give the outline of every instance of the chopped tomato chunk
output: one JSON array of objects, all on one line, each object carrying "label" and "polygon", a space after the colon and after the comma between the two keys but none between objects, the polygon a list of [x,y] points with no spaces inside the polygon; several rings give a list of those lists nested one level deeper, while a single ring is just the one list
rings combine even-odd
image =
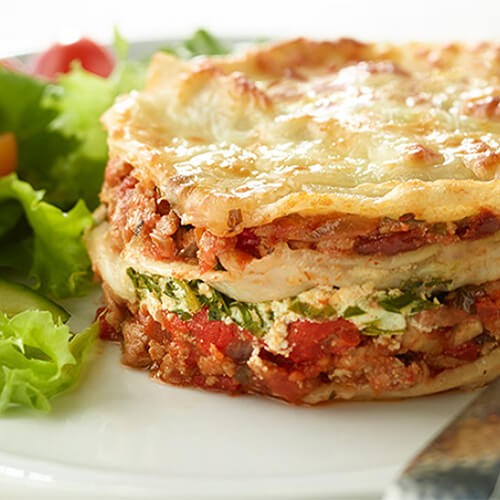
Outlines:
[{"label": "chopped tomato chunk", "polygon": [[178,331],[182,333],[188,334],[190,329],[189,328],[189,322],[185,322],[181,320],[181,318],[177,315],[166,312],[162,312],[162,324],[167,330],[172,331]]},{"label": "chopped tomato chunk", "polygon": [[193,316],[189,321],[183,321],[177,314],[164,314],[162,324],[167,330],[176,331],[192,335],[199,341],[200,346],[205,352],[209,352],[211,343],[221,351],[225,353],[230,345],[234,348],[234,343],[244,334],[250,336],[245,331],[232,324],[227,324],[221,321],[211,321],[208,317],[208,310],[205,308]]},{"label": "chopped tomato chunk", "polygon": [[290,324],[288,331],[289,332],[288,339],[289,343],[293,348],[290,354],[290,358],[295,362],[314,362],[326,355],[333,354],[342,354],[351,347],[357,346],[361,340],[359,332],[356,326],[350,322],[340,318],[332,321],[312,322],[305,320],[296,321]]},{"label": "chopped tomato chunk", "polygon": [[214,344],[220,351],[224,352],[230,343],[237,338],[238,328],[235,324],[227,324],[221,321],[210,321],[208,317],[208,309],[203,309],[203,310],[195,314],[190,322],[190,327],[191,333],[201,341],[201,346],[208,350],[210,348],[210,344]]}]

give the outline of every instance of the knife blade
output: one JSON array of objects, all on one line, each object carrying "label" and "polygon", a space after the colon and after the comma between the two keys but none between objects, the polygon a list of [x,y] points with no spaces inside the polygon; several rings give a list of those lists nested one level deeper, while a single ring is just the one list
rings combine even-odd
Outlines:
[{"label": "knife blade", "polygon": [[383,500],[492,500],[500,472],[500,377],[491,384],[476,398],[410,462],[396,481],[386,491]]}]

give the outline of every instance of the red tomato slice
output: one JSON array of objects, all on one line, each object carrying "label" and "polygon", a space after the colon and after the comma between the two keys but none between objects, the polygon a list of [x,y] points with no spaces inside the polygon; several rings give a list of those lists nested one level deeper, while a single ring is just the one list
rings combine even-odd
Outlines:
[{"label": "red tomato slice", "polygon": [[55,44],[46,51],[36,57],[33,66],[33,73],[37,76],[53,79],[59,74],[69,72],[72,61],[78,60],[85,70],[103,77],[108,77],[111,73],[114,67],[114,59],[112,53],[104,47],[86,38],[83,38],[74,43],[65,45]]}]

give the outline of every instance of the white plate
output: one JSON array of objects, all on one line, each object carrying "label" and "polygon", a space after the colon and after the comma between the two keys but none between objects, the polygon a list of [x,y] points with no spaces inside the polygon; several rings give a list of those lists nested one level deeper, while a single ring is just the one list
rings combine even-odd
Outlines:
[{"label": "white plate", "polygon": [[[9,498],[17,492],[54,498],[168,498],[262,498],[266,497],[317,498],[377,497],[404,464],[429,437],[473,397],[473,393],[451,393],[413,400],[390,402],[340,403],[314,408],[300,408],[250,396],[233,397],[174,387],[154,382],[144,373],[123,367],[119,362],[119,349],[115,344],[102,343],[81,384],[77,389],[54,400],[52,412],[47,417],[21,411],[9,412],[1,421],[0,446],[0,488],[2,498]],[[75,314],[72,320],[73,327],[80,329],[91,321],[98,303],[98,294],[89,298],[68,303]]]},{"label": "white plate", "polygon": [[[426,441],[473,397],[473,393],[451,393],[412,400],[391,402],[340,403],[314,408],[301,408],[251,396],[232,397],[163,385],[152,381],[146,374],[123,367],[119,362],[119,347],[102,343],[81,384],[77,389],[54,400],[52,412],[47,416],[21,411],[12,411],[1,419],[0,446],[0,497],[93,498],[302,498],[377,498],[403,465]],[[66,305],[73,314],[71,324],[75,330],[83,330],[92,320],[100,299],[98,293],[84,299],[68,301]],[[132,45],[134,56],[142,57],[161,45],[157,41]]]}]

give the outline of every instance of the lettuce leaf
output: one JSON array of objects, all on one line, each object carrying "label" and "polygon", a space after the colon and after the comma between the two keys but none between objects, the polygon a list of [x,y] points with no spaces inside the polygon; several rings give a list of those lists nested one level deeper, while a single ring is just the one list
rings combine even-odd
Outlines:
[{"label": "lettuce leaf", "polygon": [[[64,161],[67,155],[76,148],[78,142],[74,137],[66,136],[50,126],[57,115],[57,111],[44,106],[43,102],[49,87],[47,83],[23,74],[10,72],[0,68],[0,133],[11,132],[15,134],[18,145],[19,154],[18,171],[19,176],[31,183],[37,189],[45,188],[50,196],[64,183],[65,179],[58,179],[54,170],[57,165]],[[67,200],[71,205],[76,199]]]},{"label": "lettuce leaf", "polygon": [[22,207],[17,203],[13,200],[7,200],[0,203],[0,238],[6,234],[17,225],[22,215]]},{"label": "lettuce leaf", "polygon": [[190,38],[179,44],[166,46],[161,49],[164,52],[170,53],[180,58],[187,59],[201,55],[222,55],[227,54],[231,51],[224,44],[204,29],[198,29]]},{"label": "lettuce leaf", "polygon": [[[22,267],[22,262],[16,262],[16,250],[23,253],[24,267],[36,281],[36,286],[42,293],[57,297],[83,295],[88,291],[92,281],[92,273],[90,267],[90,261],[83,243],[82,236],[84,229],[92,224],[92,215],[81,200],[68,212],[64,212],[58,208],[43,201],[43,192],[34,190],[27,182],[20,181],[15,174],[0,179],[0,206],[9,207],[13,217],[17,217],[21,206],[30,234],[26,235],[26,231],[16,227],[16,235],[9,231],[0,241],[0,264],[16,268]],[[3,216],[8,219],[6,211]]]},{"label": "lettuce leaf", "polygon": [[74,138],[79,142],[75,149],[56,164],[53,170],[54,186],[48,199],[62,206],[68,206],[68,202],[73,203],[81,197],[92,210],[99,205],[98,194],[103,182],[104,169],[108,158],[106,135],[100,122],[101,115],[111,106],[118,95],[144,87],[147,66],[146,62],[127,60],[128,44],[115,29],[115,47],[119,58],[113,73],[107,79],[85,71],[76,61],[70,73],[60,76],[56,85],[50,86],[43,102],[46,107],[56,113],[56,117],[51,124],[51,128],[67,138]]},{"label": "lettuce leaf", "polygon": [[97,321],[84,331],[75,335],[71,334],[68,326],[54,323],[52,316],[48,311],[25,311],[9,319],[5,314],[0,312],[0,413],[14,405],[27,407],[46,412],[51,408],[49,400],[57,394],[68,389],[76,383],[89,350],[98,333]]}]

